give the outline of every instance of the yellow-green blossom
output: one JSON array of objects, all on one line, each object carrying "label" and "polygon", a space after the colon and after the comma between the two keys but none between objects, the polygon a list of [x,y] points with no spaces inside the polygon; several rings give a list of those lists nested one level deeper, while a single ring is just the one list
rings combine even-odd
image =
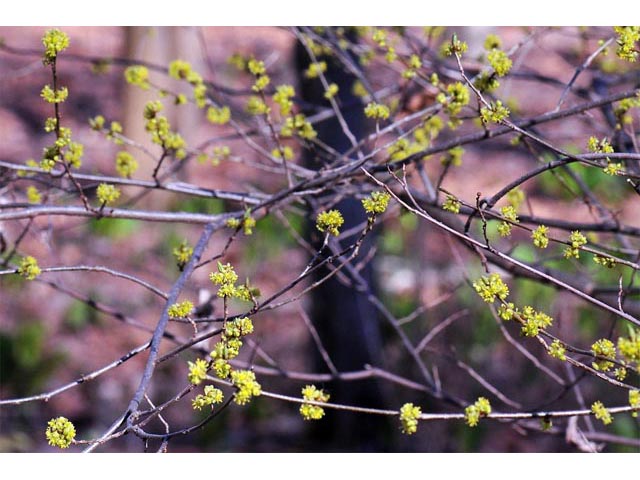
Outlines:
[{"label": "yellow-green blossom", "polygon": [[102,183],[97,187],[96,194],[99,201],[102,205],[108,205],[112,204],[117,201],[120,196],[120,192],[118,188],[110,184]]},{"label": "yellow-green blossom", "polygon": [[324,94],[324,97],[329,100],[333,98],[338,93],[339,89],[338,85],[335,83],[330,83]]},{"label": "yellow-green blossom", "polygon": [[457,115],[461,111],[463,107],[469,103],[470,97],[470,93],[466,86],[460,82],[455,82],[455,83],[448,85],[446,89],[446,95],[443,91],[436,96],[436,101],[444,106],[444,110],[448,115],[453,116]]},{"label": "yellow-green blossom", "polygon": [[569,241],[571,244],[570,246],[566,247],[563,253],[566,258],[579,258],[579,254],[580,248],[586,244],[587,240],[585,236],[579,231],[573,231],[570,235]]},{"label": "yellow-green blossom", "polygon": [[233,66],[239,70],[239,71],[243,71],[246,69],[247,65],[247,60],[245,57],[238,53],[234,53],[227,59],[227,63]]},{"label": "yellow-green blossom", "polygon": [[491,406],[489,400],[484,397],[479,397],[475,403],[465,408],[465,421],[470,427],[474,427],[478,425],[480,418],[487,416],[491,413]]},{"label": "yellow-green blossom", "polygon": [[618,128],[622,128],[622,125],[629,125],[633,123],[634,117],[629,112],[632,108],[636,108],[640,107],[640,95],[636,95],[636,97],[623,99],[619,101],[617,105],[614,108],[614,114],[618,120],[617,125]]},{"label": "yellow-green blossom", "polygon": [[75,142],[69,142],[67,149],[64,154],[64,158],[69,165],[74,168],[79,168],[81,165],[81,159],[83,155],[84,151],[84,147],[82,144]]},{"label": "yellow-green blossom", "polygon": [[445,56],[451,56],[455,54],[460,55],[467,51],[468,47],[467,43],[458,39],[455,33],[452,38],[451,42],[445,43],[441,46],[441,54]]},{"label": "yellow-green blossom", "polygon": [[126,178],[130,178],[133,173],[138,169],[138,164],[134,157],[128,152],[124,151],[119,151],[116,156],[116,170],[121,176]]},{"label": "yellow-green blossom", "polygon": [[178,59],[173,61],[169,65],[168,72],[170,76],[176,79],[182,80],[187,79],[192,71],[191,63]]},{"label": "yellow-green blossom", "polygon": [[32,256],[23,257],[16,272],[28,280],[33,280],[40,275],[41,271],[36,259]]},{"label": "yellow-green blossom", "polygon": [[373,191],[369,197],[362,199],[362,203],[363,207],[368,214],[375,215],[384,213],[387,209],[388,203],[391,197],[387,192],[383,191]]},{"label": "yellow-green blossom", "polygon": [[363,99],[369,96],[369,94],[365,87],[360,80],[356,80],[353,84],[351,89],[351,93],[352,93],[357,97]]},{"label": "yellow-green blossom", "polygon": [[227,322],[224,328],[224,333],[227,338],[239,338],[247,335],[252,333],[254,329],[251,319],[247,317],[242,317],[236,319],[232,321]]},{"label": "yellow-green blossom", "polygon": [[461,202],[455,197],[451,195],[447,195],[447,196],[443,204],[442,203],[442,208],[445,210],[456,214],[460,212],[461,204]]},{"label": "yellow-green blossom", "polygon": [[402,432],[408,435],[411,435],[417,432],[418,422],[419,418],[422,413],[420,406],[416,406],[412,403],[405,403],[400,410],[400,414],[401,428]]},{"label": "yellow-green blossom", "polygon": [[624,367],[619,367],[615,369],[613,373],[615,378],[620,381],[624,381],[627,375],[627,369]]},{"label": "yellow-green blossom", "polygon": [[148,69],[145,67],[140,65],[131,66],[126,68],[124,73],[125,79],[128,83],[139,87],[143,89],[149,89],[150,85],[148,80],[149,74]]},{"label": "yellow-green blossom", "polygon": [[168,314],[170,318],[184,318],[188,316],[193,310],[194,306],[192,302],[188,300],[176,303],[171,305],[168,309]]},{"label": "yellow-green blossom", "polygon": [[501,39],[497,35],[493,34],[490,34],[485,38],[484,45],[485,50],[489,50],[496,49],[501,47],[502,43]]},{"label": "yellow-green blossom", "polygon": [[540,225],[532,232],[531,236],[533,240],[534,245],[539,248],[547,248],[549,243],[548,234],[548,228],[544,225]]},{"label": "yellow-green blossom", "polygon": [[105,123],[105,119],[103,115],[98,115],[95,117],[90,119],[89,122],[90,127],[94,130],[98,131],[104,128]]},{"label": "yellow-green blossom", "polygon": [[[243,342],[237,338],[232,338],[228,339],[225,335],[223,339],[215,344],[213,349],[210,353],[210,357],[217,362],[219,360],[231,360],[239,355],[239,351],[242,346]],[[214,362],[214,370],[216,368]]]},{"label": "yellow-green blossom", "polygon": [[224,396],[223,392],[219,389],[211,385],[204,386],[204,394],[198,394],[192,402],[193,408],[199,410],[206,406],[222,403]]},{"label": "yellow-green blossom", "polygon": [[297,114],[293,117],[287,117],[281,129],[281,136],[286,137],[290,137],[295,133],[300,137],[309,140],[314,139],[317,135],[317,133],[309,121],[308,122],[303,114]]},{"label": "yellow-green blossom", "polygon": [[628,362],[640,363],[640,331],[630,327],[628,337],[618,337],[617,346],[622,357]]},{"label": "yellow-green blossom", "polygon": [[520,315],[519,309],[511,302],[507,302],[509,303],[504,303],[499,306],[498,310],[498,314],[503,320],[508,321],[512,319],[516,315]]},{"label": "yellow-green blossom", "polygon": [[321,61],[319,62],[311,63],[308,68],[304,72],[304,76],[309,79],[318,77],[322,73],[326,72],[327,68],[327,65],[325,61]]},{"label": "yellow-green blossom", "polygon": [[74,425],[66,418],[62,416],[49,421],[45,434],[49,445],[65,449],[69,447],[71,443],[73,443],[75,438],[76,432]]},{"label": "yellow-green blossom", "polygon": [[224,265],[218,262],[218,271],[210,273],[210,280],[216,285],[223,285],[227,284],[232,285],[238,280],[238,277],[234,270],[233,266],[228,263]]},{"label": "yellow-green blossom", "polygon": [[270,109],[264,102],[260,97],[255,96],[251,96],[248,100],[246,107],[247,112],[253,115],[265,115],[269,113]]},{"label": "yellow-green blossom", "polygon": [[251,58],[248,62],[248,64],[247,64],[249,72],[255,76],[264,75],[266,72],[266,68],[264,62],[256,59],[255,58]]},{"label": "yellow-green blossom", "polygon": [[196,359],[195,363],[190,361],[188,363],[189,372],[188,375],[188,379],[191,384],[197,385],[201,383],[206,377],[209,365],[207,361],[203,359]]},{"label": "yellow-green blossom", "polygon": [[187,263],[190,259],[193,253],[193,249],[186,240],[183,240],[179,246],[175,247],[172,251],[173,256],[175,257],[179,269],[182,270]]},{"label": "yellow-green blossom", "polygon": [[[509,221],[515,223],[519,223],[517,216],[516,209],[512,205],[508,205],[501,208],[501,213],[504,218]],[[501,236],[505,237],[510,235],[512,226],[510,222],[504,221],[498,226],[498,231]]]},{"label": "yellow-green blossom", "polygon": [[376,43],[382,48],[386,47],[387,43],[386,44],[387,38],[387,32],[381,29],[374,29],[372,33],[372,40]]},{"label": "yellow-green blossom", "polygon": [[69,92],[67,87],[61,87],[54,91],[50,85],[46,85],[42,88],[40,96],[47,102],[50,103],[62,103],[67,99]]},{"label": "yellow-green blossom", "polygon": [[503,281],[498,273],[493,273],[487,276],[484,276],[474,282],[473,283],[473,287],[483,300],[488,303],[493,303],[498,298],[501,300],[505,300],[509,294],[509,290],[507,285]]},{"label": "yellow-green blossom", "polygon": [[293,101],[290,99],[295,96],[295,91],[293,86],[287,84],[283,84],[276,87],[276,92],[273,96],[273,101],[279,106],[281,115],[285,116],[290,114],[293,106]]},{"label": "yellow-green blossom", "polygon": [[588,151],[595,153],[613,153],[614,151],[613,147],[610,144],[607,138],[603,138],[600,142],[596,137],[591,136],[588,141]]},{"label": "yellow-green blossom", "polygon": [[229,107],[225,106],[218,108],[212,106],[207,109],[207,117],[208,121],[214,124],[223,125],[229,122],[231,117],[231,113]]},{"label": "yellow-green blossom", "polygon": [[261,386],[256,380],[254,372],[247,370],[236,370],[231,372],[231,380],[233,384],[237,389],[234,398],[234,402],[239,405],[243,405],[249,402],[252,398],[261,394]]},{"label": "yellow-green blossom", "polygon": [[613,418],[608,410],[604,406],[601,401],[594,402],[591,407],[591,410],[594,414],[596,419],[601,420],[604,425],[612,424]]},{"label": "yellow-green blossom", "polygon": [[635,62],[638,57],[638,52],[640,48],[637,44],[640,40],[640,26],[617,26],[613,28],[617,36],[616,42],[617,44],[616,54],[619,58],[629,62]]},{"label": "yellow-green blossom", "polygon": [[616,264],[617,263],[615,259],[614,258],[602,256],[596,254],[592,257],[594,262],[607,268],[613,268]]},{"label": "yellow-green blossom", "polygon": [[[316,385],[307,385],[302,390],[303,399],[309,401],[326,403],[329,399],[330,395],[322,390],[314,386]],[[325,413],[323,408],[319,406],[306,403],[303,403],[299,410],[304,420],[318,420],[322,418]]]},{"label": "yellow-green blossom", "polygon": [[419,152],[421,149],[420,145],[416,143],[412,143],[406,138],[400,138],[387,148],[387,150],[391,161],[400,161],[405,159],[411,155],[411,154]]},{"label": "yellow-green blossom", "polygon": [[318,214],[316,221],[316,226],[319,231],[323,232],[327,232],[335,236],[339,236],[339,228],[344,224],[344,219],[340,211],[336,210],[330,210],[328,211],[324,211]]},{"label": "yellow-green blossom", "polygon": [[608,175],[614,176],[618,175],[622,173],[624,169],[622,163],[616,163],[609,161],[607,164],[607,166],[603,168],[603,172]]},{"label": "yellow-green blossom", "polygon": [[43,62],[46,65],[51,64],[55,61],[57,54],[69,47],[69,38],[67,34],[58,29],[51,29],[46,31],[42,39],[43,46],[45,47]]},{"label": "yellow-green blossom", "polygon": [[630,390],[628,396],[629,400],[629,404],[630,406],[635,408],[636,409],[634,412],[633,410],[632,415],[635,419],[638,415],[638,410],[640,410],[640,390],[636,389],[632,389],[634,390]]},{"label": "yellow-green blossom", "polygon": [[48,133],[53,132],[56,128],[58,123],[56,118],[50,117],[45,120],[45,124],[44,131]]},{"label": "yellow-green blossom", "polygon": [[272,156],[276,158],[281,159],[283,156],[283,152],[284,154],[284,159],[288,161],[293,159],[295,156],[292,148],[288,146],[284,146],[283,148],[282,146],[282,151],[278,148],[274,148],[271,152]]},{"label": "yellow-green blossom", "polygon": [[377,120],[383,119],[383,120],[388,118],[390,114],[390,110],[388,106],[382,104],[371,102],[365,107],[364,112],[367,118],[373,118]]},{"label": "yellow-green blossom", "polygon": [[51,172],[55,166],[56,163],[60,161],[60,152],[59,148],[54,146],[55,147],[46,147],[44,150],[43,157],[39,164],[40,168],[47,172]]},{"label": "yellow-green blossom", "polygon": [[560,360],[565,361],[566,359],[566,350],[562,343],[557,339],[551,343],[548,349],[549,355]]},{"label": "yellow-green blossom", "polygon": [[[592,343],[591,350],[593,354],[611,360],[615,360],[616,354],[616,348],[613,342],[608,339],[604,338]],[[614,363],[606,360],[598,359],[592,363],[593,368],[600,371],[609,371],[614,365]]]},{"label": "yellow-green blossom", "polygon": [[490,74],[486,72],[482,72],[474,79],[474,85],[481,93],[487,92],[491,93],[497,89],[501,85],[495,74]]},{"label": "yellow-green blossom", "polygon": [[255,92],[259,92],[264,91],[269,84],[270,82],[270,77],[267,75],[262,75],[257,77],[253,86],[252,85],[252,90]]},{"label": "yellow-green blossom", "polygon": [[[16,171],[18,177],[23,177],[32,176],[34,172],[30,172],[25,170],[17,170],[17,173]],[[25,161],[25,165],[29,167],[39,167],[39,164],[33,159],[29,159]]]},{"label": "yellow-green blossom", "polygon": [[41,194],[35,186],[29,186],[26,193],[28,202],[32,204],[40,204],[42,201],[42,196]]},{"label": "yellow-green blossom", "polygon": [[520,316],[524,323],[521,329],[523,335],[533,337],[539,334],[540,330],[544,329],[552,325],[553,321],[553,318],[543,312],[538,311],[530,306],[525,306],[520,313]]},{"label": "yellow-green blossom", "polygon": [[509,116],[509,109],[505,106],[504,106],[500,100],[495,101],[497,102],[492,102],[489,107],[482,107],[480,111],[480,117],[483,123],[499,123]]},{"label": "yellow-green blossom", "polygon": [[231,156],[231,152],[229,147],[225,145],[221,146],[217,146],[213,148],[213,154],[211,158],[213,166],[217,166],[222,160],[226,160]]},{"label": "yellow-green blossom", "polygon": [[231,373],[231,366],[228,361],[222,358],[219,358],[214,361],[213,365],[213,369],[215,373],[218,378],[223,379],[228,378]]},{"label": "yellow-green blossom", "polygon": [[495,71],[497,76],[501,77],[506,75],[510,70],[512,66],[512,61],[507,55],[504,51],[494,48],[488,53],[487,58],[490,64]]}]

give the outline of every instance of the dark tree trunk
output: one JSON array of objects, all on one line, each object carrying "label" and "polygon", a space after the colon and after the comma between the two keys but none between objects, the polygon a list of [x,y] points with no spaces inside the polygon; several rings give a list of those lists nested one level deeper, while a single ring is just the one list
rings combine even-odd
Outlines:
[{"label": "dark tree trunk", "polygon": [[[377,311],[367,299],[366,294],[344,284],[335,275],[313,291],[311,318],[323,343],[338,371],[343,372],[363,369],[365,365],[382,365],[382,344]],[[325,418],[316,424],[312,434],[315,447],[322,450],[363,451],[381,451],[387,449],[389,434],[388,421],[383,417],[331,411],[327,409]],[[326,61],[328,66],[325,76],[329,83],[336,83],[340,89],[337,98],[346,123],[357,140],[363,138],[367,128],[363,105],[360,99],[351,93],[354,77],[336,60],[323,57],[317,60]],[[340,403],[359,406],[384,407],[383,394],[376,380],[354,382],[332,382],[324,386],[331,394],[331,400]],[[324,89],[320,79],[306,79],[302,73],[311,61],[303,45],[299,44],[296,53],[297,70],[300,74],[301,98],[311,114],[315,107],[326,107],[330,104],[324,97]],[[315,125],[319,139],[340,153],[346,152],[352,146],[337,119],[334,117]],[[334,208],[339,209],[346,221],[340,231],[345,231],[366,221],[366,215],[358,198],[343,198]],[[375,289],[373,263],[369,262],[359,273],[369,286]],[[313,224],[308,224],[308,240],[318,249],[322,243],[321,236]],[[305,161],[309,168],[320,168],[324,162],[314,152],[308,151]],[[359,258],[365,258],[372,246],[373,234],[363,244]],[[328,371],[326,364],[318,354],[315,365],[319,371]],[[340,242],[342,246],[350,245],[357,238],[357,234]],[[324,269],[317,272],[315,279],[325,276],[330,270]]]}]

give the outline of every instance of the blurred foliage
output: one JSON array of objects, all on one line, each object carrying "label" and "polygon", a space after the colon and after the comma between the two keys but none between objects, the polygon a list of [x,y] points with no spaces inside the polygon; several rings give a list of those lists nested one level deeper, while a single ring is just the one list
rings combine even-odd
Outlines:
[{"label": "blurred foliage", "polygon": [[[566,170],[570,170],[575,175],[580,178],[599,199],[607,204],[614,204],[625,198],[629,193],[630,189],[620,188],[619,181],[615,176],[608,175],[604,173],[602,168],[592,167],[587,167],[578,163],[572,163],[559,169],[555,169],[538,175],[537,181],[542,193],[548,196],[566,201],[575,201],[575,193],[582,191],[579,186]],[[550,155],[543,155],[546,161],[550,161],[556,158]]]},{"label": "blurred foliage", "polygon": [[[277,258],[285,251],[297,245],[295,240],[288,230],[284,229],[280,221],[273,216],[267,216],[257,221],[253,234],[249,236],[245,236],[245,247],[243,251],[243,258],[248,266],[254,267],[265,262],[265,259],[272,260]],[[286,216],[291,225],[302,237],[305,219],[301,216],[289,212]]]},{"label": "blurred foliage", "polygon": [[42,389],[48,380],[62,365],[65,359],[65,355],[60,349],[51,351],[46,347],[47,335],[46,328],[42,322],[37,320],[30,320],[21,323],[12,331],[0,331],[0,383],[11,391],[17,396],[30,395]]},{"label": "blurred foliage", "polygon": [[88,221],[87,226],[90,233],[100,236],[110,238],[116,240],[127,238],[133,235],[141,229],[142,225],[142,221],[127,219],[116,219],[105,217],[100,219],[92,219]]},{"label": "blurred foliage", "polygon": [[[76,333],[81,331],[87,327],[93,325],[100,325],[100,318],[97,311],[85,302],[77,300],[74,300],[69,307],[64,315],[64,326],[67,331]],[[91,294],[88,297],[93,298]]]}]

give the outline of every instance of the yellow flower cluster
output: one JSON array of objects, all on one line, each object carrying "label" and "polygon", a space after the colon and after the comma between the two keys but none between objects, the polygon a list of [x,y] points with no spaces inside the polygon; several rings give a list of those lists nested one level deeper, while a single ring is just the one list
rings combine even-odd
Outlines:
[{"label": "yellow flower cluster", "polygon": [[172,304],[168,309],[168,313],[169,317],[173,319],[180,318],[186,318],[193,311],[194,307],[193,303],[189,300],[185,300],[185,301]]},{"label": "yellow flower cluster", "polygon": [[200,410],[204,407],[210,405],[222,403],[224,399],[224,395],[221,390],[211,385],[204,386],[204,394],[198,394],[192,402],[192,407],[195,409]]},{"label": "yellow flower cluster", "polygon": [[598,401],[591,405],[591,410],[595,416],[596,419],[601,420],[604,425],[612,424],[613,418],[608,410],[604,406],[602,402]]},{"label": "yellow flower cluster", "polygon": [[473,283],[473,287],[485,302],[492,303],[498,298],[501,300],[505,300],[509,294],[509,290],[507,285],[503,281],[498,273],[493,273],[485,277],[482,277]]},{"label": "yellow flower cluster", "polygon": [[480,418],[487,416],[491,413],[491,406],[489,400],[484,397],[479,397],[475,403],[465,408],[465,421],[470,427],[474,427],[478,425]]},{"label": "yellow flower cluster", "polygon": [[615,360],[616,356],[616,348],[613,342],[609,339],[603,338],[592,344],[591,348],[591,352],[599,357],[603,357],[608,360],[598,359],[592,363],[593,368],[600,371],[609,371],[615,364],[609,360]]},{"label": "yellow flower cluster", "polygon": [[570,235],[569,241],[571,245],[565,248],[563,254],[565,258],[579,258],[580,253],[579,252],[581,247],[587,243],[587,239],[581,232],[577,231],[572,231]]},{"label": "yellow flower cluster", "polygon": [[101,205],[110,205],[116,202],[120,196],[120,192],[118,188],[110,184],[102,183],[97,187],[96,194],[98,199]]},{"label": "yellow flower cluster", "polygon": [[116,156],[116,170],[122,177],[126,178],[130,178],[133,173],[138,169],[138,164],[134,157],[128,152],[124,151],[119,151]]},{"label": "yellow flower cluster", "polygon": [[447,195],[447,196],[443,204],[442,203],[442,208],[447,211],[457,214],[460,212],[461,204],[461,203],[456,197],[451,195]]},{"label": "yellow flower cluster", "polygon": [[316,226],[319,231],[323,232],[327,232],[335,236],[339,236],[339,228],[344,224],[344,219],[340,211],[336,210],[330,210],[319,213],[316,219]]},{"label": "yellow flower cluster", "polygon": [[365,115],[369,118],[373,118],[377,120],[381,120],[387,119],[390,115],[390,110],[388,106],[372,102],[366,106],[364,111]]},{"label": "yellow flower cluster", "polygon": [[387,209],[388,203],[391,197],[387,192],[383,191],[373,191],[369,197],[362,199],[362,203],[363,207],[367,213],[373,216],[384,213]]},{"label": "yellow flower cluster", "polygon": [[[304,400],[324,403],[328,402],[330,395],[323,390],[319,389],[313,385],[307,385],[302,390],[302,395]],[[325,413],[323,408],[319,406],[306,403],[303,403],[300,408],[300,413],[305,420],[318,420],[322,418]]]},{"label": "yellow flower cluster", "polygon": [[400,416],[401,426],[402,432],[408,435],[412,435],[417,431],[418,423],[419,418],[422,413],[420,406],[416,406],[412,403],[405,403],[400,410]]},{"label": "yellow flower cluster", "polygon": [[76,432],[74,425],[65,417],[58,417],[49,421],[45,433],[47,440],[50,445],[64,449],[68,448],[75,438]]},{"label": "yellow flower cluster", "polygon": [[124,73],[125,79],[129,84],[137,86],[142,89],[146,90],[150,88],[149,77],[149,73],[147,68],[143,66],[139,65],[135,65],[129,67],[125,69]]},{"label": "yellow flower cluster", "polygon": [[67,34],[57,29],[52,29],[47,31],[46,31],[42,39],[43,46],[45,47],[43,62],[46,65],[54,63],[57,57],[57,54],[69,47],[69,38]]},{"label": "yellow flower cluster", "polygon": [[18,268],[17,273],[28,280],[33,280],[40,275],[41,271],[36,259],[32,256],[27,256],[22,259]]},{"label": "yellow flower cluster", "polygon": [[237,389],[234,398],[234,402],[239,405],[244,405],[250,401],[253,397],[261,395],[261,385],[256,380],[255,373],[249,370],[237,370],[231,372],[231,380],[233,384]]},{"label": "yellow flower cluster", "polygon": [[549,242],[548,235],[548,228],[544,225],[540,225],[533,231],[531,235],[533,242],[535,246],[542,249],[547,248]]},{"label": "yellow flower cluster", "polygon": [[501,208],[501,215],[508,221],[502,221],[498,227],[498,231],[501,237],[506,237],[511,234],[512,226],[510,222],[515,223],[519,223],[517,216],[516,210],[513,205],[509,205]]},{"label": "yellow flower cluster", "polygon": [[188,363],[189,372],[188,373],[188,379],[191,384],[196,385],[200,384],[206,377],[209,366],[208,362],[203,359],[196,359],[195,363],[190,361]]}]

